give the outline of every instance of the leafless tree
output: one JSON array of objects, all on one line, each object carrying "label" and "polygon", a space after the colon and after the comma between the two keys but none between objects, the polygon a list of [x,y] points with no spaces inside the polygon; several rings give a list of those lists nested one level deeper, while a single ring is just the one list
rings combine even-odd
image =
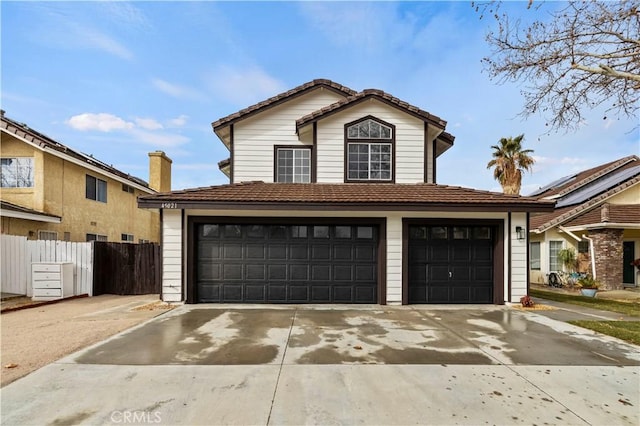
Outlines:
[{"label": "leafless tree", "polygon": [[[491,14],[497,22],[497,29],[487,33],[487,40],[492,49],[491,55],[482,60],[491,78],[501,83],[510,82],[523,82],[524,106],[520,116],[526,117],[539,112],[548,119],[549,130],[573,130],[579,126],[586,111],[601,106],[606,110],[605,115],[637,119],[639,110],[640,78],[640,2],[636,0],[608,1],[568,1],[558,8],[559,3],[529,0],[525,7],[536,16],[536,20],[525,26],[520,19],[512,19],[500,7],[501,1],[475,2],[471,4],[482,15]],[[551,6],[554,10],[544,13],[546,6]]]}]

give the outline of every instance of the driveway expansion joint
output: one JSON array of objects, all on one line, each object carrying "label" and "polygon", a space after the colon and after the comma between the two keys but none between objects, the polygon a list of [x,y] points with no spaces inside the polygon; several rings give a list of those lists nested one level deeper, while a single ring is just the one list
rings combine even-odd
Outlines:
[{"label": "driveway expansion joint", "polygon": [[285,345],[284,346],[283,353],[280,364],[272,396],[269,412],[267,419],[266,425],[269,425],[270,423],[276,396],[284,364],[284,361],[286,357],[287,347],[289,346],[289,342],[291,338],[291,334],[294,326],[298,310],[298,308],[294,308],[290,326]]}]

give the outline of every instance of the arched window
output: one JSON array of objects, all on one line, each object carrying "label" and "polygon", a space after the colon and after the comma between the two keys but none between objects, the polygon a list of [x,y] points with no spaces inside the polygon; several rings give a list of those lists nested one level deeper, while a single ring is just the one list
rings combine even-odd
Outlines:
[{"label": "arched window", "polygon": [[356,122],[348,123],[345,127],[345,162],[345,181],[349,182],[366,181],[373,181],[392,182],[394,178],[394,126],[371,117],[366,117]]}]

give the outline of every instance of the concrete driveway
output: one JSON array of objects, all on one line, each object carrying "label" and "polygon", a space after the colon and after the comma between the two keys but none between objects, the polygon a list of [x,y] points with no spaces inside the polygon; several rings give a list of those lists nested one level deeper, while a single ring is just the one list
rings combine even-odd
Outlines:
[{"label": "concrete driveway", "polygon": [[192,424],[529,424],[639,424],[640,348],[533,313],[498,306],[422,307],[248,307],[222,306],[184,306],[33,373],[2,389],[2,424],[117,424],[121,423]]}]

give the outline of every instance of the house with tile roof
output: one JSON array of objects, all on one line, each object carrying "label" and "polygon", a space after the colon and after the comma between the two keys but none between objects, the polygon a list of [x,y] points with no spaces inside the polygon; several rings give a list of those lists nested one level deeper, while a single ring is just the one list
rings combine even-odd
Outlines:
[{"label": "house with tile roof", "polygon": [[517,301],[528,292],[528,248],[526,233],[530,213],[552,213],[554,201],[437,184],[437,159],[453,145],[455,137],[445,131],[447,121],[378,89],[356,91],[330,80],[319,78],[212,122],[213,132],[230,151],[230,157],[217,163],[230,180],[228,185],[195,188],[139,197],[139,207],[161,209],[163,250],[162,295],[163,301],[195,303],[357,303],[374,304],[477,303],[500,304]]},{"label": "house with tile roof", "polygon": [[170,159],[161,151],[150,153],[150,183],[119,170],[91,156],[78,152],[22,123],[7,117],[3,110],[0,119],[1,152],[0,167],[0,213],[2,234],[24,236],[29,239],[74,241],[159,242],[160,232],[160,218],[158,209],[138,209],[136,197],[170,190]]},{"label": "house with tile roof", "polygon": [[556,201],[555,211],[532,215],[530,221],[530,278],[532,283],[548,283],[550,273],[564,270],[557,256],[558,251],[568,247],[576,251],[578,259],[578,272],[588,273],[600,280],[604,289],[619,289],[630,286],[637,286],[640,282],[640,270],[631,263],[640,257],[640,159],[635,154],[593,168],[569,175],[553,182],[530,195]]}]

